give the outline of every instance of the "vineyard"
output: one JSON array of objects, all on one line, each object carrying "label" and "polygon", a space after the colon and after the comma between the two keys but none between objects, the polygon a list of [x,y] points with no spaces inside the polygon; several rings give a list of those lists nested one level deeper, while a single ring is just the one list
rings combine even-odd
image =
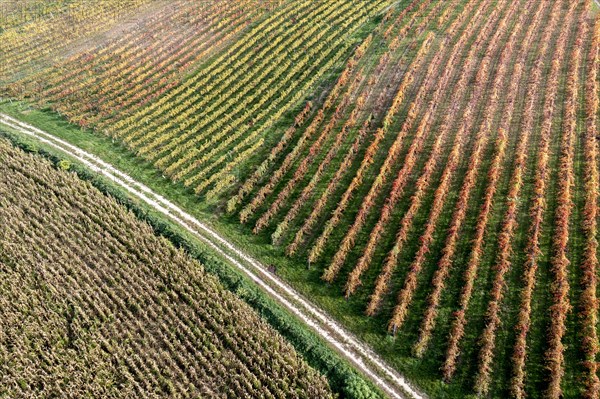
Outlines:
[{"label": "vineyard", "polygon": [[0,300],[2,304],[0,352],[0,395],[7,397],[81,397],[92,394],[98,397],[305,397],[333,397],[326,380],[307,365],[284,340],[247,305],[226,290],[196,262],[163,238],[156,237],[150,226],[139,221],[121,205],[81,180],[75,174],[57,170],[47,161],[14,148],[6,140],[0,140],[0,218],[3,228],[0,234]]},{"label": "vineyard", "polygon": [[[383,358],[422,387],[431,397],[600,398],[597,278],[598,258],[600,28],[599,5],[593,0],[486,0],[258,1],[107,1],[86,11],[86,2],[67,1],[39,8],[37,19],[26,13],[6,19],[0,49],[8,58],[0,74],[0,95],[61,116],[78,129],[127,151],[128,156],[155,172],[155,179],[169,181],[184,203],[210,215],[223,230],[280,265],[282,275],[369,342]],[[56,26],[74,18],[72,37],[62,40]]]}]

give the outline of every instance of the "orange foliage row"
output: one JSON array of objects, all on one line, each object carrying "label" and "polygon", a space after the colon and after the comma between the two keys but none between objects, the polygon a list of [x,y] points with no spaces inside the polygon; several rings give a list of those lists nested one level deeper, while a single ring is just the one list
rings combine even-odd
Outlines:
[{"label": "orange foliage row", "polygon": [[[378,151],[380,142],[385,136],[387,132],[386,127],[377,129],[374,139],[367,149],[364,157],[352,181],[345,191],[331,217],[327,222],[323,231],[311,249],[309,256],[309,262],[313,263],[319,258],[331,233],[333,232],[350,201],[352,195],[362,182],[365,173],[368,168],[373,162],[373,158]],[[427,48],[422,47],[406,73],[396,92],[394,102],[401,104],[414,80],[415,74],[418,68],[424,60]],[[386,117],[390,114],[395,114],[398,110],[390,107],[387,112]],[[432,68],[434,63],[429,66]]]},{"label": "orange foliage row", "polygon": [[[514,114],[514,105],[517,93],[517,87],[524,71],[523,64],[527,55],[527,51],[522,51],[515,67],[517,71],[508,91],[509,97],[506,107],[507,112],[503,117],[499,131],[496,155],[488,174],[488,182],[483,203],[477,220],[471,252],[464,274],[464,282],[459,301],[459,310],[455,312],[449,335],[445,361],[442,368],[443,376],[446,381],[450,380],[455,372],[458,358],[460,352],[459,345],[464,333],[466,322],[466,314],[470,301],[479,264],[483,255],[483,247],[486,228],[492,208],[493,198],[497,190],[497,185],[501,168],[500,163],[506,148],[506,134],[509,130]],[[526,94],[527,100],[524,111],[525,117],[521,124],[521,137],[516,152],[509,191],[509,207],[516,207],[517,202],[510,199],[516,199],[522,185],[522,178],[526,164],[528,145],[534,121],[534,107],[538,97],[540,80],[544,65],[542,61],[546,54],[548,49],[547,43],[555,26],[550,23],[546,25],[542,40],[542,46],[539,50],[538,60],[530,74],[529,88]],[[525,42],[530,44],[535,25],[531,24]],[[538,8],[532,20],[539,21],[540,15],[543,8]],[[514,214],[514,209],[509,213]]]},{"label": "orange foliage row", "polygon": [[[389,150],[385,160],[378,173],[367,195],[361,202],[361,206],[352,226],[343,239],[329,266],[322,275],[323,280],[331,282],[335,279],[345,262],[349,252],[353,249],[357,235],[361,232],[368,216],[397,158],[405,137],[415,121],[421,108],[425,105],[425,97],[433,82],[432,75],[440,60],[438,51],[435,61],[431,63],[424,80],[427,84],[420,87],[419,91],[409,108],[401,130]],[[351,295],[360,283],[360,276],[367,267],[369,262],[361,262],[346,285],[346,295]],[[387,130],[390,126],[401,102],[397,98],[393,101],[392,106],[386,115],[383,122],[383,128]],[[422,134],[429,120],[427,116],[421,119],[417,135]],[[399,194],[404,183],[400,182],[404,177],[400,175],[393,189],[397,188]],[[366,251],[372,252],[376,243],[372,238]],[[433,38],[432,34],[428,36],[423,45],[428,47]],[[409,157],[407,167],[401,174],[412,168]],[[378,226],[376,236],[380,233],[385,221]],[[393,204],[383,209],[385,213],[389,212]],[[462,21],[462,16],[455,21],[456,25]],[[418,138],[415,146],[421,146]],[[451,37],[446,36],[446,41]],[[384,218],[389,217],[384,214]],[[318,240],[317,244],[321,244]]]},{"label": "orange foliage row", "polygon": [[[286,248],[286,252],[289,256],[294,254],[306,235],[312,228],[321,214],[330,196],[343,176],[347,171],[359,148],[357,148],[346,155],[341,167],[336,173],[321,196],[315,204],[311,213],[297,232],[292,243]],[[434,13],[427,13],[416,28],[412,28],[415,20],[421,15],[429,1],[421,3],[420,7],[398,32],[393,38],[388,50],[379,60],[378,64],[370,78],[368,84],[373,85],[390,62],[390,51],[396,51],[402,39],[406,37],[411,30],[417,32],[428,24]],[[420,67],[430,46],[433,35],[429,34],[425,39],[404,76],[404,80],[397,92],[403,95],[395,95],[390,109],[396,112],[405,98],[403,86],[408,87],[413,81],[413,75]],[[316,261],[326,242],[331,232],[335,227],[349,200],[354,188],[346,191],[333,216],[328,222],[324,231],[311,251],[310,261]],[[359,178],[353,180],[352,184],[355,188],[362,182],[363,170],[371,164],[371,157],[377,150],[380,142],[386,132],[385,128],[377,131],[372,143],[368,148],[358,174]],[[402,18],[398,17],[394,23],[385,31],[384,36],[387,40],[398,23],[402,22]],[[386,94],[383,90],[376,102],[376,109],[384,108]],[[400,15],[406,15],[418,2],[412,2]],[[389,113],[384,120],[391,121]],[[414,39],[411,46],[417,43]],[[367,128],[364,124],[363,131]],[[351,147],[356,148],[356,143]]]},{"label": "orange foliage row", "polygon": [[[496,142],[496,154],[493,160],[488,173],[489,184],[485,196],[481,214],[478,220],[479,241],[483,241],[483,234],[501,169],[501,162],[504,156],[507,139],[507,133],[511,125],[520,82],[524,72],[524,64],[533,36],[535,24],[530,24],[523,43],[519,59],[510,78],[511,82],[508,92],[508,98],[505,102],[498,101],[507,78],[508,66],[516,47],[517,39],[517,34],[525,25],[525,18],[538,21],[542,8],[538,6],[534,20],[527,11],[520,14],[518,23],[513,27],[508,42],[505,46],[498,62],[498,66],[491,93],[484,115],[484,119],[480,125],[476,143],[469,162],[467,170],[454,212],[441,258],[431,284],[433,289],[428,298],[428,305],[421,326],[418,340],[414,347],[414,352],[419,357],[423,355],[431,338],[435,324],[439,302],[452,266],[454,256],[458,242],[462,224],[466,218],[469,200],[472,191],[475,186],[485,143],[492,130],[492,124],[496,114],[505,103],[503,117]],[[496,36],[506,31],[507,20],[504,20],[496,31]]]},{"label": "orange foliage row", "polygon": [[584,140],[584,153],[585,165],[584,170],[585,200],[582,225],[585,237],[583,259],[581,265],[582,275],[581,279],[582,291],[580,298],[580,310],[582,334],[581,346],[585,356],[584,365],[586,370],[584,375],[585,397],[589,399],[600,397],[600,382],[597,375],[598,368],[596,357],[600,349],[598,339],[597,327],[598,317],[598,301],[596,293],[597,285],[598,260],[597,255],[598,243],[597,239],[598,193],[600,189],[598,178],[598,146],[596,137],[598,133],[597,124],[597,111],[600,106],[598,95],[599,88],[597,80],[600,64],[599,59],[600,37],[600,19],[595,23],[591,47],[587,60],[587,77],[585,89],[586,134]]},{"label": "orange foliage row", "polygon": [[[445,139],[451,128],[453,120],[452,115],[457,116],[459,112],[446,112],[442,126],[438,131],[430,156],[419,178],[415,184],[415,192],[411,198],[411,205],[402,218],[394,246],[388,255],[384,263],[383,268],[378,277],[366,310],[367,315],[373,316],[379,307],[382,299],[388,288],[388,284],[396,266],[398,257],[411,229],[413,219],[421,205],[426,190],[432,182],[431,177],[439,161]],[[462,97],[468,88],[471,74],[463,72],[453,90],[454,103],[451,108],[458,109],[458,99]],[[454,65],[456,59],[463,50],[468,37],[465,33],[469,30],[465,29],[463,34],[458,41],[450,57],[449,65]],[[463,67],[464,71],[471,71],[476,65],[474,56],[480,49],[482,42],[477,46],[473,46],[466,58],[468,63]],[[449,68],[444,71],[443,81],[454,76],[456,70]],[[473,9],[467,9],[453,24],[459,23]],[[473,27],[476,20],[471,20],[469,26]],[[445,42],[441,47],[445,48],[449,44]]]},{"label": "orange foliage row", "polygon": [[550,308],[549,345],[545,353],[547,369],[549,373],[549,385],[546,393],[549,398],[560,398],[562,394],[561,383],[564,372],[564,347],[562,339],[566,331],[565,323],[567,315],[570,310],[568,272],[570,262],[568,258],[569,224],[573,206],[572,189],[574,182],[574,144],[577,127],[577,114],[579,90],[579,70],[581,62],[583,40],[587,33],[588,24],[583,20],[579,19],[580,28],[574,47],[570,55],[570,63],[567,77],[565,107],[563,115],[563,134],[561,140],[561,152],[559,166],[559,174],[557,204],[552,246],[553,255],[551,261],[551,269],[554,279],[551,288],[553,303]]},{"label": "orange foliage row", "polygon": [[[455,171],[459,164],[465,142],[477,116],[477,107],[483,96],[490,76],[491,56],[496,50],[500,44],[499,35],[495,35],[485,50],[485,55],[477,70],[475,78],[473,94],[461,114],[461,124],[457,132],[440,181],[435,193],[431,210],[427,220],[425,230],[419,239],[420,246],[406,276],[403,286],[398,295],[396,305],[388,325],[388,330],[393,333],[402,326],[408,314],[408,310],[418,285],[418,277],[424,265],[432,243],[439,218],[442,213],[447,195],[450,191]],[[501,18],[500,7],[496,7],[490,14],[490,18],[486,22],[485,26],[480,32],[479,37],[489,37],[494,26]],[[485,40],[479,40],[478,45],[483,47]],[[507,12],[502,18],[508,18]],[[470,28],[464,32],[473,32]],[[463,69],[461,73],[463,74],[467,71]],[[480,11],[486,7],[481,7]]]},{"label": "orange foliage row", "polygon": [[[451,269],[462,226],[467,214],[468,206],[472,191],[475,186],[486,141],[492,131],[492,126],[496,113],[504,108],[503,116],[496,141],[496,153],[489,170],[488,175],[489,184],[486,190],[482,212],[479,216],[476,240],[482,241],[485,228],[498,181],[507,141],[507,133],[511,125],[520,82],[524,72],[524,65],[532,40],[535,24],[530,23],[522,43],[518,60],[510,77],[510,84],[506,101],[500,101],[501,93],[507,80],[510,63],[517,46],[517,36],[525,26],[525,19],[538,21],[542,8],[538,6],[536,10],[536,18],[532,20],[529,9],[521,13],[517,24],[515,24],[500,57],[490,96],[484,113],[484,117],[479,127],[474,150],[471,155],[465,177],[458,198],[451,221],[451,225],[447,232],[446,242],[431,284],[433,289],[428,298],[428,306],[420,330],[419,337],[414,349],[417,356],[422,356],[432,335],[435,324],[439,302]],[[506,19],[500,28],[495,31],[497,36],[506,33]]]},{"label": "orange foliage row", "polygon": [[[546,209],[545,198],[549,171],[548,166],[550,139],[555,109],[555,103],[562,64],[565,57],[569,29],[562,29],[559,36],[553,55],[543,108],[543,117],[537,161],[537,166],[533,194],[533,200],[529,215],[531,221],[526,248],[524,268],[524,287],[521,293],[521,303],[516,328],[517,335],[512,358],[513,364],[513,376],[510,387],[511,395],[516,398],[524,398],[526,346],[528,333],[531,321],[531,299],[534,287],[540,252],[540,238],[544,213]],[[515,223],[516,211],[509,208],[505,220],[503,230],[511,229],[510,225]],[[572,4],[566,17],[567,26],[571,26],[575,3]],[[551,14],[552,19],[557,18],[558,9],[556,5]]]},{"label": "orange foliage row", "polygon": [[[347,84],[353,70],[371,42],[372,39],[370,35],[355,51],[353,57],[349,60],[326,99],[322,107],[305,130],[294,148],[287,155],[279,168],[273,174],[267,183],[258,192],[252,200],[239,214],[240,222],[245,223],[253,216],[255,211],[263,204],[266,199],[272,192],[300,155],[301,150],[316,131],[323,119],[326,111],[330,109],[338,98],[342,90]],[[286,147],[279,145],[273,148],[269,156],[259,167],[255,172],[242,186],[236,195],[229,200],[227,206],[229,212],[234,212],[237,207],[246,196],[254,189],[261,179],[267,172],[277,157]]]},{"label": "orange foliage row", "polygon": [[[360,232],[373,205],[377,195],[385,182],[401,150],[404,139],[416,120],[420,110],[425,104],[427,89],[431,84],[422,87],[409,107],[408,113],[401,130],[392,144],[389,149],[386,158],[367,195],[361,200],[361,206],[353,224],[347,233],[333,258],[330,265],[323,274],[322,279],[328,282],[332,282],[343,265],[350,250],[353,248],[356,235]],[[383,122],[383,130],[387,131],[391,125],[394,118],[397,113],[406,93],[399,91],[387,112]]]},{"label": "orange foliage row", "polygon": [[[515,171],[511,180],[508,199],[508,208],[498,240],[498,253],[494,268],[495,274],[490,295],[490,300],[486,314],[486,324],[480,339],[482,346],[479,355],[478,373],[475,382],[475,391],[482,395],[488,393],[492,369],[496,339],[496,328],[502,323],[499,315],[505,282],[504,278],[512,265],[510,259],[512,248],[512,241],[517,225],[516,214],[518,202],[518,195],[522,186],[523,167],[519,171]],[[537,8],[536,24],[529,23],[529,40],[540,22],[540,12],[544,8]],[[525,154],[519,154],[516,162],[525,162]],[[527,51],[519,61],[521,65],[526,61]],[[530,127],[529,122],[526,117],[525,124],[526,130]],[[528,129],[525,133],[528,139],[531,132]],[[526,147],[521,147],[520,151],[525,151]],[[519,69],[519,73],[523,73],[523,69]],[[506,129],[510,125],[505,125]],[[516,92],[515,88],[511,89]]]}]

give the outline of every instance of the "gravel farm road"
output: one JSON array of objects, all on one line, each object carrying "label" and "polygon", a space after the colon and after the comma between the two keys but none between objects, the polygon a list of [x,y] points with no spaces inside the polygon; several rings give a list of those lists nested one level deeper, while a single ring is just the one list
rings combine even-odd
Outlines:
[{"label": "gravel farm road", "polygon": [[57,137],[11,117],[0,113],[0,123],[35,139],[74,158],[93,171],[103,175],[162,214],[168,217],[190,232],[243,273],[278,303],[301,320],[383,391],[392,398],[404,398],[423,399],[427,397],[414,387],[403,377],[378,356],[371,348],[345,329],[322,310],[303,297],[290,286],[268,271],[266,267],[236,247],[208,226],[144,185],[95,156]]}]

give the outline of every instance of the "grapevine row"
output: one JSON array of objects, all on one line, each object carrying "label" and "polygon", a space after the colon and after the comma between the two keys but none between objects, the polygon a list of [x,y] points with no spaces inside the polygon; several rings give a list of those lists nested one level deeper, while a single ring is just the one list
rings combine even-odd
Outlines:
[{"label": "grapevine row", "polygon": [[[460,296],[459,303],[460,309],[455,312],[451,325],[446,353],[446,359],[442,368],[444,379],[448,381],[452,378],[456,369],[457,360],[460,353],[459,344],[465,333],[466,315],[474,288],[474,282],[483,253],[485,229],[489,219],[494,194],[497,188],[497,182],[499,175],[498,164],[506,145],[504,136],[508,133],[510,122],[509,118],[503,118],[503,125],[500,129],[498,148],[494,162],[488,175],[488,186],[486,190],[485,199],[477,220],[476,232],[467,266],[464,273],[464,284]],[[516,211],[518,194],[523,182],[523,176],[526,166],[527,154],[529,139],[532,133],[535,112],[534,108],[538,100],[543,63],[548,52],[550,38],[556,26],[557,18],[558,3],[555,3],[553,11],[549,11],[551,18],[545,26],[541,41],[541,47],[534,67],[530,74],[529,86],[526,94],[527,100],[524,110],[524,118],[520,126],[522,135],[517,147],[510,184],[509,192],[507,196],[510,210],[506,212],[512,214]],[[522,57],[519,62],[523,62]],[[509,93],[513,92],[512,88]]]},{"label": "grapevine row", "polygon": [[[468,166],[453,214],[451,224],[448,230],[445,245],[431,284],[433,288],[427,299],[428,303],[420,329],[418,340],[415,346],[415,352],[418,356],[422,356],[431,338],[435,323],[440,299],[451,269],[462,226],[467,214],[469,200],[476,181],[486,138],[490,135],[495,114],[504,107],[501,125],[498,130],[496,155],[492,162],[488,175],[490,183],[484,204],[489,211],[500,169],[500,164],[505,150],[507,138],[507,132],[510,128],[519,87],[525,68],[524,63],[532,41],[533,34],[539,22],[542,9],[538,4],[533,17],[529,9],[524,10],[519,16],[518,22],[513,26],[508,40],[499,59],[495,78],[481,124],[478,129],[476,142],[469,161]],[[517,35],[524,29],[526,17],[529,24],[519,51],[521,55],[514,68],[508,92],[509,96],[504,104],[499,101],[504,84],[507,79],[508,69],[512,55],[517,47]],[[506,25],[497,31],[506,30]]]},{"label": "grapevine row", "polygon": [[596,357],[600,349],[597,330],[598,313],[597,282],[598,259],[597,255],[598,243],[597,239],[598,193],[600,189],[598,177],[597,111],[600,107],[598,78],[600,38],[600,21],[596,21],[592,34],[592,41],[587,59],[587,65],[585,91],[585,98],[586,132],[584,136],[584,171],[585,201],[583,214],[582,229],[584,233],[584,251],[581,266],[582,273],[581,280],[582,290],[580,298],[581,302],[581,319],[582,339],[581,346],[585,356],[584,362],[585,372],[584,377],[585,397],[589,399],[600,397],[600,383],[597,373],[598,369]]},{"label": "grapevine row", "polygon": [[[330,236],[340,221],[346,209],[355,190],[362,184],[365,173],[372,163],[381,142],[386,135],[390,126],[386,121],[391,121],[400,109],[389,108],[384,119],[383,126],[377,130],[374,140],[367,149],[364,157],[352,181],[345,191],[337,206],[327,221],[323,230],[311,248],[309,255],[309,262],[313,263],[319,259]],[[424,84],[420,86],[414,100],[408,106],[407,120],[405,121],[406,128],[416,119],[419,105],[423,103],[424,94],[432,88],[435,80],[433,78],[441,64],[443,53],[438,51],[425,72]],[[415,79],[416,71],[410,69],[406,74],[396,92],[393,104],[402,104],[409,88]],[[327,281],[332,281],[339,271],[338,262],[333,261],[322,277]],[[346,244],[339,253],[338,258],[345,257],[346,251],[351,246],[350,240],[346,240]],[[404,135],[398,134],[392,148],[399,148]],[[389,167],[395,151],[389,151],[386,159]],[[374,186],[379,187],[382,183],[380,178]],[[362,203],[363,215],[368,207]],[[447,36],[444,40],[445,43],[449,42],[451,36]],[[458,25],[461,21],[461,17],[454,22]],[[363,224],[357,221],[356,226]],[[466,12],[460,15],[467,16]]]},{"label": "grapevine row", "polygon": [[[501,29],[496,32],[489,44],[489,48],[485,52],[486,56],[478,68],[475,78],[474,92],[469,102],[462,113],[462,123],[458,129],[439,184],[435,192],[432,207],[428,217],[425,229],[419,240],[419,248],[414,259],[411,264],[403,285],[397,297],[397,302],[388,325],[388,331],[395,333],[403,324],[408,314],[408,308],[411,303],[418,284],[418,277],[425,262],[429,247],[433,241],[433,235],[444,206],[446,197],[449,192],[454,175],[459,163],[463,147],[465,143],[467,134],[471,129],[475,121],[476,106],[483,97],[490,73],[492,56],[500,45]],[[507,4],[503,2],[499,2],[492,12],[482,32],[486,32],[496,25],[503,25],[502,20],[507,21],[513,13],[507,12],[500,18],[501,7]]]},{"label": "grapevine row", "polygon": [[562,340],[566,330],[565,320],[571,307],[569,299],[569,285],[568,268],[570,264],[568,256],[569,228],[573,205],[572,188],[574,183],[573,166],[575,135],[577,131],[577,117],[579,78],[583,41],[587,33],[587,23],[581,19],[577,21],[580,26],[573,50],[569,55],[569,69],[567,75],[565,99],[565,109],[563,113],[563,123],[561,143],[561,152],[559,164],[557,203],[553,236],[552,249],[551,269],[554,279],[550,289],[553,297],[553,303],[550,308],[549,344],[545,354],[549,376],[549,385],[546,393],[549,398],[562,398],[561,380],[564,373],[564,345]]},{"label": "grapevine row", "polygon": [[[520,296],[520,307],[516,326],[517,336],[515,342],[512,359],[513,365],[513,375],[510,388],[512,395],[518,399],[524,397],[526,341],[531,321],[531,299],[534,287],[539,258],[541,254],[540,241],[544,213],[546,208],[545,199],[549,171],[548,166],[550,140],[555,110],[555,102],[557,94],[561,65],[565,57],[568,34],[573,27],[574,2],[569,8],[564,20],[568,29],[561,29],[554,52],[546,90],[546,96],[542,110],[543,119],[541,127],[539,148],[538,152],[532,203],[529,214],[531,220],[525,252],[524,270],[523,275],[524,287]],[[517,222],[516,217],[516,210],[511,213],[506,213],[500,242],[505,246],[500,248],[501,252],[509,252]],[[497,323],[488,323],[488,329],[495,330]],[[501,280],[494,285],[502,284]]]},{"label": "grapevine row", "polygon": [[[358,150],[356,141],[346,156],[325,190],[314,205],[309,217],[305,219],[299,230],[297,231],[293,240],[286,249],[286,253],[290,255],[294,254],[299,246],[303,241],[306,235],[312,228],[324,210],[330,195],[331,195],[340,182],[344,174],[346,174]],[[426,39],[422,44],[403,77],[396,95],[393,99],[391,109],[397,111],[405,96],[405,91],[413,82],[416,71],[420,68],[431,45],[432,36],[428,35]],[[351,184],[355,186],[359,185],[362,180],[363,171],[369,166],[370,162],[386,132],[385,127],[385,120],[391,120],[389,115],[385,117],[384,124],[384,129],[377,129],[370,145],[366,151],[357,175]],[[346,192],[334,214],[332,219],[329,220],[326,226],[326,230],[333,231],[339,217],[352,194],[352,190]],[[375,73],[379,76],[383,68],[382,63],[388,64],[391,57],[387,57],[385,52]],[[322,236],[319,242],[324,245],[326,238]],[[367,129],[367,125],[363,125],[362,131]],[[428,18],[424,18],[423,24],[427,23]],[[381,98],[385,95],[382,91]],[[314,252],[313,254],[313,260],[315,259]],[[404,31],[404,35],[408,31]]]}]

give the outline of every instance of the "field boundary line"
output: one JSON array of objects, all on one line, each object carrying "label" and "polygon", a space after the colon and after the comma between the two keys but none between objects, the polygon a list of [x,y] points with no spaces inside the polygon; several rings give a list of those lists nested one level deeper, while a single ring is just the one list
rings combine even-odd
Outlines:
[{"label": "field boundary line", "polygon": [[330,317],[326,313],[268,270],[268,268],[236,247],[207,225],[203,223],[148,187],[94,155],[76,146],[49,133],[4,114],[0,113],[0,123],[20,132],[71,156],[93,171],[106,177],[157,211],[175,222],[206,244],[244,274],[280,305],[293,314],[308,326],[342,356],[390,397],[401,399],[409,398],[416,399],[424,399],[427,397],[411,384],[399,373],[390,366],[368,346]]}]

